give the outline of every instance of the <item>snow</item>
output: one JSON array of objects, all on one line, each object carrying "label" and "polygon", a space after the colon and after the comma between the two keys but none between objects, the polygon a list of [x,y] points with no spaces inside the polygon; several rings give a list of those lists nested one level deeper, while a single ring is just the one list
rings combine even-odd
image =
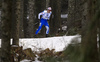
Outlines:
[{"label": "snow", "polygon": [[39,61],[37,60],[33,61],[25,59],[19,62],[42,62],[44,61]]},{"label": "snow", "polygon": [[19,62],[42,62],[44,61],[40,61],[38,60],[39,56],[37,55],[36,54],[35,61],[30,61],[32,60],[25,59]]},{"label": "snow", "polygon": [[19,61],[22,62],[30,62],[32,60],[23,59],[25,60]]},{"label": "snow", "polygon": [[[69,46],[67,45],[71,43],[71,40],[76,39],[74,38],[78,38],[75,40],[78,40],[80,43],[81,39],[81,36],[80,35],[76,35],[74,36],[62,36],[56,37],[42,38],[32,38],[22,39],[18,40],[21,42],[19,43],[21,47],[22,45],[23,47],[23,49],[31,48],[32,50],[39,51],[39,49],[44,49],[48,48],[51,49],[55,49],[55,51],[62,51],[65,47]],[[36,58],[38,58],[38,56],[34,59],[36,60],[31,62],[43,62],[41,61],[40,61]],[[22,62],[29,62],[32,60],[23,59],[25,60],[19,61]]]},{"label": "snow", "polygon": [[66,31],[64,30],[67,30],[67,26],[63,26],[62,29],[62,30]]},{"label": "snow", "polygon": [[67,45],[71,43],[71,39],[75,38],[76,37],[78,36],[59,36],[61,37],[56,37],[42,38],[32,38],[22,39],[18,40],[20,41],[19,45],[24,47],[22,48],[25,49],[30,48],[34,51],[38,51],[42,49],[45,50],[43,49],[49,48],[51,51],[51,49],[55,49],[55,51],[61,51],[67,46],[69,46]]},{"label": "snow", "polygon": [[[55,49],[55,51],[60,51],[64,50],[64,48],[68,46],[69,43],[70,45],[71,41],[71,40],[75,39],[79,41],[80,43],[81,39],[81,36],[80,35],[77,35],[73,36],[61,36],[55,37],[41,38],[20,38],[19,41],[19,46],[23,46],[23,49],[31,48],[33,52],[34,51],[40,52],[38,51],[43,50],[47,48],[51,49]],[[38,58],[38,55],[35,59],[35,61],[33,61],[25,59],[19,62],[43,62],[41,61],[40,61],[36,58]],[[0,40],[0,49],[1,47],[1,38]],[[13,45],[13,47],[16,47],[16,45]],[[12,45],[12,41],[11,39],[11,43]]]},{"label": "snow", "polygon": [[[80,37],[80,36],[81,35],[76,35],[74,36],[61,36],[55,37],[41,38],[23,38],[21,39],[20,37],[19,42],[19,46],[23,46],[23,49],[31,48],[33,51],[37,51],[37,52],[41,50],[43,50],[47,48],[49,48],[51,51],[51,49],[55,49],[55,51],[60,51],[64,50],[65,47],[69,45],[67,44],[70,44],[72,39],[77,38],[75,37]],[[1,38],[0,40],[0,48],[1,46]],[[80,40],[80,38],[79,38],[79,42]]]},{"label": "snow", "polygon": [[61,18],[68,18],[68,14],[61,14]]}]

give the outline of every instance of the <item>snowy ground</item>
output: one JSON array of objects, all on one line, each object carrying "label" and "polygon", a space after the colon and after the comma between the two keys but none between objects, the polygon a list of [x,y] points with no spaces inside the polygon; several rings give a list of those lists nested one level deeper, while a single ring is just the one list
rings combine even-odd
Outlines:
[{"label": "snowy ground", "polygon": [[[68,46],[68,44],[70,44],[72,39],[76,37],[81,37],[78,35],[74,35],[76,36],[63,36],[55,37],[41,38],[27,38],[19,39],[19,45],[24,47],[22,48],[25,49],[30,48],[34,51],[39,51],[40,49],[44,49],[48,48],[51,49],[55,49],[55,51],[61,51],[66,47],[64,46]],[[0,40],[0,48],[1,46],[1,38]],[[77,39],[80,40],[80,38]]]},{"label": "snowy ground", "polygon": [[[51,49],[55,49],[55,51],[61,51],[67,46],[69,45],[67,44],[70,44],[72,39],[73,39],[77,38],[75,39],[81,41],[81,36],[80,35],[76,35],[74,36],[63,36],[55,37],[41,38],[25,38],[21,39],[20,37],[19,41],[19,45],[24,47],[22,48],[25,49],[30,48],[34,51],[38,51],[37,52],[41,50],[42,49],[43,50],[47,48]],[[30,62],[30,60],[25,59],[21,61],[19,62]],[[36,57],[36,60],[32,62],[40,62],[42,61],[38,61]],[[1,47],[1,38],[0,40],[0,49]]]}]

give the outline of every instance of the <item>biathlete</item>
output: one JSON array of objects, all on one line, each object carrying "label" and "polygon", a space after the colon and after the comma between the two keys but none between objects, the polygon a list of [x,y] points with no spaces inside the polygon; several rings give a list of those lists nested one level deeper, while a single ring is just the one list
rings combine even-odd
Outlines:
[{"label": "biathlete", "polygon": [[[35,38],[36,36],[41,29],[43,25],[46,27],[46,37],[48,37],[48,34],[49,34],[49,24],[48,24],[48,20],[49,20],[52,13],[51,9],[52,10],[51,7],[48,7],[47,10],[45,10],[43,12],[41,12],[38,14],[38,19],[40,19],[40,24],[39,24],[39,27],[35,33]],[[41,16],[42,16],[42,17]],[[40,17],[41,17],[41,18]]]}]

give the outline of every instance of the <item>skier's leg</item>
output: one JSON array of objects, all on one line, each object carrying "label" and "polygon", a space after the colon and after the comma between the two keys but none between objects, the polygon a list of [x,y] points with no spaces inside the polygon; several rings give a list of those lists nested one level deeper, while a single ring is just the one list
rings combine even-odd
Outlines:
[{"label": "skier's leg", "polygon": [[35,33],[37,36],[38,33],[41,29],[43,25],[43,23],[41,21],[39,27]]},{"label": "skier's leg", "polygon": [[49,34],[49,25],[47,21],[45,24],[46,30],[46,34]]},{"label": "skier's leg", "polygon": [[46,34],[49,34],[49,25],[45,26],[46,28]]}]

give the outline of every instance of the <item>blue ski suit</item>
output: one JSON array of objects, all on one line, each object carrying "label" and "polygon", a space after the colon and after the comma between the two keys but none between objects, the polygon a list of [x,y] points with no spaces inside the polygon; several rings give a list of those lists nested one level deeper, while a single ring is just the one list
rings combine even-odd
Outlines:
[{"label": "blue ski suit", "polygon": [[[39,18],[40,20],[40,22],[39,27],[35,33],[35,34],[39,34],[38,33],[41,29],[43,25],[46,27],[46,34],[49,34],[49,27],[48,20],[49,20],[52,13],[53,12],[47,13],[47,11],[45,9],[44,11],[38,14],[38,20]],[[42,15],[41,20],[40,17],[41,15]]]}]

